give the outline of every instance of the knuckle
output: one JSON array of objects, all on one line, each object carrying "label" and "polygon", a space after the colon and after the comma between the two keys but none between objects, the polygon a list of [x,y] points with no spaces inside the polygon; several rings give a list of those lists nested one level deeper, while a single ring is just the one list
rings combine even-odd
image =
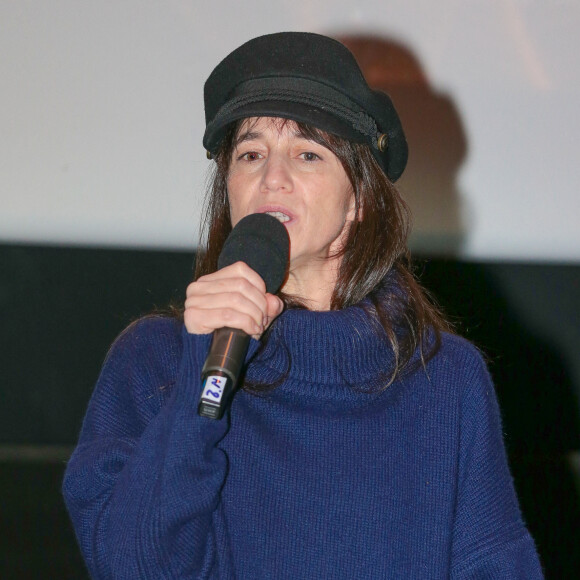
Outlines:
[{"label": "knuckle", "polygon": [[204,328],[200,323],[198,319],[195,315],[195,311],[185,311],[184,314],[184,323],[187,330],[192,333],[199,334],[206,332]]},{"label": "knuckle", "polygon": [[191,322],[196,322],[200,320],[200,314],[198,309],[196,308],[189,307],[184,310],[184,319]]},{"label": "knuckle", "polygon": [[244,293],[242,292],[234,292],[229,295],[229,300],[230,304],[232,304],[238,307],[245,303],[246,299]]},{"label": "knuckle", "polygon": [[250,291],[251,285],[245,278],[237,277],[233,282],[230,289],[236,293],[242,294],[246,294]]},{"label": "knuckle", "polygon": [[197,296],[204,293],[208,283],[208,281],[200,279],[190,284],[189,285],[186,290],[186,296],[189,297],[193,296]]},{"label": "knuckle", "polygon": [[248,271],[249,267],[246,263],[242,261],[238,261],[233,264],[234,269],[238,274],[242,275]]},{"label": "knuckle", "polygon": [[235,317],[235,310],[232,309],[228,307],[225,307],[221,309],[220,315],[223,321],[228,322],[232,321]]}]

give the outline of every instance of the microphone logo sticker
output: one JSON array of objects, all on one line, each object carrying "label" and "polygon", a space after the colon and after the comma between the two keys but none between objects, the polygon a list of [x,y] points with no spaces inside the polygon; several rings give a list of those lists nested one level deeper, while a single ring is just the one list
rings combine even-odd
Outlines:
[{"label": "microphone logo sticker", "polygon": [[212,404],[217,405],[220,403],[223,395],[227,380],[227,378],[221,376],[209,375],[206,380],[204,386],[201,398],[202,401]]}]

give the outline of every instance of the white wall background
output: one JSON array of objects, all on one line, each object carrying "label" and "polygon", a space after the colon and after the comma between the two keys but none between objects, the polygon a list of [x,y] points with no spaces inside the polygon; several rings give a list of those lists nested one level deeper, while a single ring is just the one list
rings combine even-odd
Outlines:
[{"label": "white wall background", "polygon": [[445,128],[430,124],[428,110],[411,86],[396,93],[408,119],[418,119],[427,137],[420,142],[400,186],[417,214],[413,248],[432,254],[449,253],[465,258],[580,261],[579,193],[580,179],[580,67],[578,63],[580,3],[573,0],[363,0],[272,1],[128,0],[0,0],[0,241],[136,247],[192,248],[196,243],[207,161],[201,143],[203,120],[202,84],[216,63],[235,47],[253,36],[283,30],[305,30],[337,36],[355,36],[397,42],[414,56],[428,82],[428,104],[443,103],[454,112],[464,149],[450,179],[435,162],[446,151]]}]

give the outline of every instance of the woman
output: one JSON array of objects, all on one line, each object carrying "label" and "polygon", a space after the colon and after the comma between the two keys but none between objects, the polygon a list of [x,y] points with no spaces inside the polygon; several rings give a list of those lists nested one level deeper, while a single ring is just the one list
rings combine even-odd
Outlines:
[{"label": "woman", "polygon": [[[476,348],[452,334],[407,270],[407,211],[393,184],[406,164],[407,148],[397,115],[387,95],[369,89],[351,54],[340,43],[320,35],[284,33],[256,38],[237,49],[216,67],[205,86],[206,120],[204,143],[216,163],[206,222],[208,230],[206,251],[198,258],[197,280],[188,287],[183,320],[150,316],[133,325],[113,344],[90,404],[79,442],[66,470],[64,493],[88,567],[95,578],[542,578],[533,543],[522,522],[503,450],[498,409],[489,375]],[[217,271],[217,258],[233,225],[251,213],[269,213],[286,225],[291,246],[287,280],[278,296],[266,293],[261,276],[240,262]],[[201,371],[213,330],[226,326],[241,329],[254,338],[247,356],[244,383],[223,420],[197,416]]]}]

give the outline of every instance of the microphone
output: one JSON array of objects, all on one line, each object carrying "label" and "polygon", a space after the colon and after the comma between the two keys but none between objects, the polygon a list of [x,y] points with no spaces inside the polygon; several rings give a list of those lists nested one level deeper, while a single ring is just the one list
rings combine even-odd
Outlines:
[{"label": "microphone", "polygon": [[[242,260],[264,280],[267,292],[274,294],[279,290],[285,277],[289,258],[289,238],[286,228],[275,218],[267,214],[251,214],[239,221],[226,240],[218,261],[218,270]],[[198,407],[198,415],[214,419],[221,419],[228,405],[241,372],[251,337],[242,330],[225,327],[214,331],[210,350],[202,370],[202,392]]]}]

